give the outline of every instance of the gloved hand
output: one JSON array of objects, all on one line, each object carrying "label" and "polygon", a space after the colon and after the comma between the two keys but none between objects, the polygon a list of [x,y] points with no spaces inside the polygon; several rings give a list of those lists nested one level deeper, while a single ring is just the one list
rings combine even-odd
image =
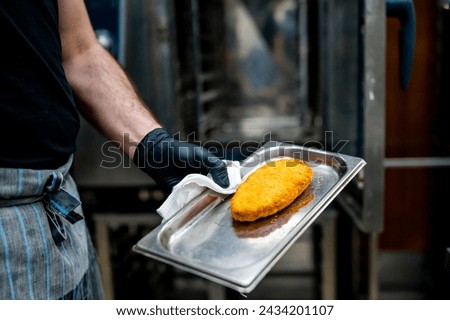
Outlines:
[{"label": "gloved hand", "polygon": [[158,185],[169,191],[187,175],[193,173],[200,173],[206,175],[210,174],[214,182],[225,188],[229,186],[229,181],[226,164],[225,163],[202,147],[194,144],[177,140],[171,137],[167,131],[161,128],[157,128],[148,133],[142,140],[137,147],[132,161],[142,170],[155,180]]}]

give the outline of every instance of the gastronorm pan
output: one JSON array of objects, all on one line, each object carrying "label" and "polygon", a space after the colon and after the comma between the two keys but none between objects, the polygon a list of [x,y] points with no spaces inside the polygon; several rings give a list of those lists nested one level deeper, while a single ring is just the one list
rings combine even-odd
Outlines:
[{"label": "gastronorm pan", "polygon": [[207,190],[195,198],[186,206],[167,220],[163,220],[161,224],[146,235],[133,246],[134,251],[202,277],[245,294],[251,292],[289,248],[324,210],[330,203],[367,163],[363,159],[331,152],[289,144],[269,142],[256,151],[241,163],[241,175],[244,179],[250,173],[262,165],[278,158],[293,157],[306,161],[313,168],[314,176],[310,185],[289,207],[274,215],[252,222],[243,223],[232,220],[230,209],[230,200],[232,196],[223,196]]}]

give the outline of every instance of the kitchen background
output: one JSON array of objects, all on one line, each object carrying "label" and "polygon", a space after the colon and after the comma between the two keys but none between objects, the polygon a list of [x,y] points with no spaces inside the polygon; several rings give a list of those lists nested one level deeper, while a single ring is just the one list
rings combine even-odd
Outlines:
[{"label": "kitchen background", "polygon": [[260,143],[269,139],[332,149],[338,142],[347,141],[340,152],[364,158],[368,163],[362,174],[354,179],[246,298],[232,290],[135,253],[130,248],[161,222],[156,210],[168,196],[126,159],[121,166],[113,169],[102,167],[104,139],[83,122],[73,171],[98,251],[107,297],[118,299],[448,299],[450,295],[450,215],[446,196],[450,175],[450,135],[446,132],[449,115],[447,88],[450,74],[449,54],[450,2],[446,0],[385,1],[368,0],[85,0],[99,40],[121,63],[152,110],[173,134],[217,148],[229,159],[242,160]]}]

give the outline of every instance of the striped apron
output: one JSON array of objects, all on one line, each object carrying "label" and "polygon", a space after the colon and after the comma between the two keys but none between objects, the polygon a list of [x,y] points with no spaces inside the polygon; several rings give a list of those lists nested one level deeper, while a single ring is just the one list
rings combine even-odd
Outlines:
[{"label": "striped apron", "polygon": [[9,168],[0,168],[0,299],[102,299],[102,287],[94,249],[83,216],[75,183],[69,173],[72,162],[72,156],[66,164],[55,170],[40,170]]}]

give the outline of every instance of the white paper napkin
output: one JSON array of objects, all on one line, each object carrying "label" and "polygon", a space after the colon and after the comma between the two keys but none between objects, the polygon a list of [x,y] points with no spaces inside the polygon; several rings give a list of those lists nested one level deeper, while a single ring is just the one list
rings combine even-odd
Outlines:
[{"label": "white paper napkin", "polygon": [[191,174],[187,176],[173,188],[171,193],[161,206],[157,209],[157,213],[165,220],[170,218],[193,199],[201,193],[207,188],[221,194],[228,195],[234,193],[242,180],[240,172],[240,163],[237,161],[224,160],[227,167],[230,184],[228,188],[222,188],[213,181],[211,177],[200,174]]}]

